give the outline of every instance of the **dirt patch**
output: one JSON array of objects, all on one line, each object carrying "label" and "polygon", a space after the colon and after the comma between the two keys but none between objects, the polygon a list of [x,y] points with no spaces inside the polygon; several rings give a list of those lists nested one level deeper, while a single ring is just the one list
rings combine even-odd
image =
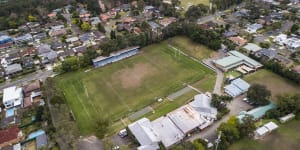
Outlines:
[{"label": "dirt patch", "polygon": [[155,68],[149,64],[143,63],[138,63],[133,66],[134,67],[129,68],[125,68],[120,70],[116,72],[112,75],[112,80],[113,78],[114,82],[119,82],[123,88],[136,88],[142,85],[143,80],[146,78],[151,76],[155,74],[156,68]]},{"label": "dirt patch", "polygon": [[77,145],[79,150],[104,150],[104,146],[102,142],[103,141],[100,141],[97,137],[93,136],[88,136],[90,137],[80,138],[78,141],[78,145]]}]

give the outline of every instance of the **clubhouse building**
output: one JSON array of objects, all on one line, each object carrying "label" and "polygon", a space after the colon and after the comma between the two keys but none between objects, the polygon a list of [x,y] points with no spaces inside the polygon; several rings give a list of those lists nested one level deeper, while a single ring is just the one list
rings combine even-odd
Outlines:
[{"label": "clubhouse building", "polygon": [[228,54],[228,56],[214,61],[215,66],[222,70],[222,71],[226,72],[233,69],[237,68],[241,66],[246,66],[242,68],[248,68],[244,71],[250,72],[248,71],[255,70],[256,70],[262,67],[263,65],[256,61],[241,53],[237,51],[233,50],[234,51],[230,51],[226,54]]},{"label": "clubhouse building", "polygon": [[210,92],[206,94],[200,94],[195,96],[193,101],[171,112],[166,115],[159,118],[151,122],[148,118],[143,118],[133,123],[128,126],[129,130],[134,136],[140,145],[137,149],[140,150],[154,150],[159,149],[160,142],[165,148],[169,148],[183,140],[187,135],[197,130],[201,130],[211,125],[217,118],[217,109],[210,106],[211,101],[211,97]]}]

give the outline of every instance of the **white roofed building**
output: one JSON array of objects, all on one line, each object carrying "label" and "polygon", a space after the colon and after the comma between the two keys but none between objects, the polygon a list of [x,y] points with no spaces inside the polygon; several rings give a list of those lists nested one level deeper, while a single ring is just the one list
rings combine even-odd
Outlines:
[{"label": "white roofed building", "polygon": [[181,130],[177,128],[175,124],[169,119],[171,118],[165,117],[161,117],[157,119],[153,121],[152,121],[151,125],[152,124],[155,131],[159,134],[161,141],[165,148],[168,148],[175,144],[179,143],[185,136],[181,131]]},{"label": "white roofed building", "polygon": [[23,95],[22,88],[19,88],[15,86],[10,87],[3,90],[3,103],[5,107],[5,108],[9,108],[14,107],[22,106],[23,102]]},{"label": "white roofed building", "polygon": [[211,106],[211,99],[212,99],[211,95],[205,94],[199,94],[194,96],[194,101],[193,101],[188,104],[193,107],[200,115],[201,116],[208,117],[212,119],[217,119],[217,109]]},{"label": "white roofed building", "polygon": [[173,111],[168,114],[167,115],[181,131],[185,134],[189,133],[200,126],[206,123],[204,119],[200,117],[199,113],[192,108],[193,107],[189,105],[185,105]]},{"label": "white roofed building", "polygon": [[131,132],[135,137],[140,144],[140,145],[138,148],[138,150],[155,150],[159,148],[159,146],[158,144],[160,140],[159,137],[159,135],[154,131],[152,126],[150,120],[146,118],[143,118],[129,125],[128,126],[128,127]]},{"label": "white roofed building", "polygon": [[270,122],[261,127],[255,130],[254,135],[255,133],[255,139],[257,139],[261,138],[267,134],[272,132],[274,130],[278,128],[278,125],[273,122]]}]

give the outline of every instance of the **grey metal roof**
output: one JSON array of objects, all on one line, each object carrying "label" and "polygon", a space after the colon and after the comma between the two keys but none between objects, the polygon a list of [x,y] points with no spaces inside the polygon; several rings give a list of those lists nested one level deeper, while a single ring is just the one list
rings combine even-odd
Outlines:
[{"label": "grey metal roof", "polygon": [[5,70],[6,74],[12,74],[17,72],[22,71],[22,68],[20,64],[11,64],[13,65],[8,65],[6,69],[5,67]]},{"label": "grey metal roof", "polygon": [[277,52],[273,50],[267,49],[263,49],[261,50],[255,53],[257,54],[254,54],[258,57],[260,57],[264,56],[269,58],[270,59],[274,58],[277,54]]},{"label": "grey metal roof", "polygon": [[48,143],[47,142],[47,138],[46,134],[43,134],[36,137],[36,145],[38,150],[43,147],[47,145]]}]

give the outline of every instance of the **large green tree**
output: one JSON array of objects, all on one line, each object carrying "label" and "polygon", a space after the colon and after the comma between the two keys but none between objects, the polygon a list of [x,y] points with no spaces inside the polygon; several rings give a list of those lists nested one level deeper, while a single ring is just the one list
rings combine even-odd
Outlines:
[{"label": "large green tree", "polygon": [[254,105],[259,106],[265,105],[269,104],[269,99],[271,95],[271,93],[266,87],[266,86],[259,84],[252,84],[247,93],[247,96],[250,102],[253,102]]}]

